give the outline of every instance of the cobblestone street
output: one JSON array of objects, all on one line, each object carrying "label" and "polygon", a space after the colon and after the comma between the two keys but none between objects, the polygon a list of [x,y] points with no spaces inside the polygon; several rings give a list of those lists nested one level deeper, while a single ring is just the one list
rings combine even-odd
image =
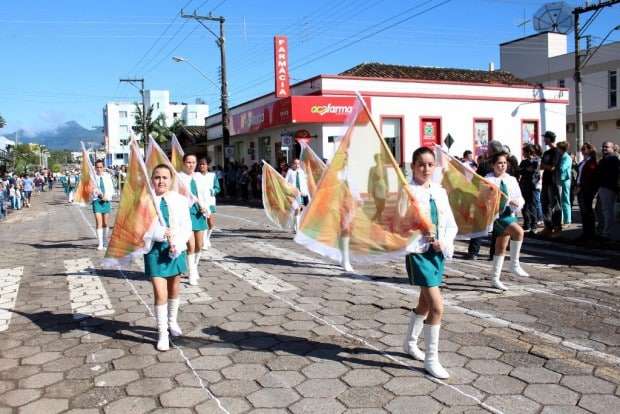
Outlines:
[{"label": "cobblestone street", "polygon": [[219,206],[212,248],[202,254],[200,286],[189,286],[184,279],[179,321],[184,333],[167,352],[157,352],[152,287],[142,272],[142,262],[124,271],[105,270],[99,265],[104,253],[97,251],[91,210],[68,205],[60,189],[38,195],[31,209],[15,213],[0,225],[0,392],[0,413],[231,413],[279,414],[480,413],[620,413],[620,253],[527,240],[523,250],[523,266],[532,276],[526,279],[503,275],[510,290],[502,294],[490,285],[490,262],[461,260],[468,246],[458,242],[456,259],[449,264],[443,291],[446,302],[439,357],[452,376],[444,382],[427,376],[421,364],[403,353],[402,345],[411,309],[417,304],[418,289],[408,284],[403,261],[355,267],[357,274],[342,273],[341,268],[293,243],[292,233],[275,230],[268,222],[262,210],[236,206]]}]

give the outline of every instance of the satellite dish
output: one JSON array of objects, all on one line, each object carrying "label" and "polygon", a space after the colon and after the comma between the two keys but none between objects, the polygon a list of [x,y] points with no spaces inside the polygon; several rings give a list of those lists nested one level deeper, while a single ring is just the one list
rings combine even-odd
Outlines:
[{"label": "satellite dish", "polygon": [[573,8],[563,1],[559,2],[553,2],[547,3],[540,7],[533,17],[533,23],[534,29],[538,32],[552,32],[565,34],[569,32],[573,29]]}]

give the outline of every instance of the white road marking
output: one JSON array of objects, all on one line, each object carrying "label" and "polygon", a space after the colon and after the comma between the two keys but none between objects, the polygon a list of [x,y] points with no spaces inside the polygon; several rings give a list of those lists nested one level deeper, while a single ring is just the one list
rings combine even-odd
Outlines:
[{"label": "white road marking", "polygon": [[8,330],[17,298],[20,283],[24,268],[25,267],[14,267],[16,268],[4,269],[0,269],[0,332]]},{"label": "white road marking", "polygon": [[[508,327],[517,331],[530,334],[547,341],[560,344],[568,348],[581,352],[586,352],[607,362],[615,364],[620,364],[620,357],[602,352],[564,339],[558,336],[545,333],[529,327],[503,319],[489,313],[472,310],[459,305],[461,301],[458,294],[449,295],[444,295],[446,305],[465,314],[481,319],[491,321],[501,326]],[[321,259],[308,256],[286,249],[278,247],[266,242],[255,242],[253,243],[244,243],[244,246],[256,250],[273,257],[284,257],[299,262],[329,264]],[[357,275],[353,281],[351,278],[339,277],[337,279],[350,283],[361,283],[365,282],[386,287],[407,294],[418,294],[418,290],[413,288],[406,288],[385,282],[376,281],[364,276]],[[515,290],[510,290],[504,293],[500,297],[520,296],[527,292]],[[325,274],[333,273],[333,270],[326,269]],[[497,294],[486,294],[490,297],[498,297]],[[559,285],[567,282],[553,282]],[[341,271],[337,274],[341,275]],[[479,295],[478,298],[482,299]]]},{"label": "white road marking", "polygon": [[[203,379],[195,369],[181,347],[175,344],[173,339],[169,338],[172,345],[179,353],[197,380],[200,386],[210,399],[215,401],[221,411],[225,414],[231,414],[223,405],[221,401],[211,392]],[[152,309],[148,305],[139,293],[134,285],[120,268],[116,269],[123,277],[126,282],[132,290],[133,293],[137,298],[145,307],[149,315],[155,320],[155,316]],[[92,225],[86,218],[80,208],[77,208],[83,220],[87,225],[95,236],[97,235],[95,229]]]},{"label": "white road marking", "polygon": [[203,257],[208,258],[210,263],[226,270],[231,268],[244,280],[253,286],[265,292],[290,292],[298,290],[296,287],[276,277],[248,264],[240,262],[225,259],[225,254],[215,248],[211,248],[203,253]]},{"label": "white road marking", "polygon": [[105,316],[113,314],[114,310],[100,277],[94,273],[94,266],[90,258],[83,258],[64,261],[69,289],[71,307],[74,314],[73,319],[83,319],[88,317]]},{"label": "white road marking", "polygon": [[[213,261],[214,264],[248,283],[272,297],[286,304],[292,309],[296,311],[305,313],[315,320],[322,324],[330,327],[342,336],[349,338],[381,354],[383,357],[404,367],[411,368],[415,367],[410,361],[402,360],[386,353],[382,350],[361,337],[350,333],[326,317],[320,315],[308,310],[289,299],[278,294],[272,289],[264,285],[251,283],[246,276],[246,272],[252,272],[266,274],[265,272],[248,265],[228,260],[222,256]],[[426,375],[427,378],[439,384],[444,385],[464,396],[473,400],[477,404],[483,408],[495,414],[502,414],[502,411],[481,401],[479,398],[464,391],[458,387],[447,383],[439,379]],[[216,257],[222,253],[217,252]],[[209,252],[213,251],[210,248]]]}]

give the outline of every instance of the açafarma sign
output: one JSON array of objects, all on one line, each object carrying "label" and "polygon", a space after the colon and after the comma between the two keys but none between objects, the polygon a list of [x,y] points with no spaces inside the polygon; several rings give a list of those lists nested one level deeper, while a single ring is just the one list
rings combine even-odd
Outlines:
[{"label": "a\u00e7afarma sign", "polygon": [[288,67],[288,41],[286,36],[276,35],[274,38],[274,57],[275,89],[275,93],[276,97],[281,98],[290,97],[290,89]]}]

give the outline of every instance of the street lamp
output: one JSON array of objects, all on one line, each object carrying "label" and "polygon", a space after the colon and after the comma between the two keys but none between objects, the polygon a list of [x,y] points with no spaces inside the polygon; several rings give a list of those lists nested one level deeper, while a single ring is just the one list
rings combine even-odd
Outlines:
[{"label": "street lamp", "polygon": [[188,59],[183,57],[177,56],[173,56],[172,59],[175,62],[179,63],[183,63],[183,62],[188,64],[210,82],[217,88],[219,88],[219,85],[214,81],[210,78],[201,70]]},{"label": "street lamp", "polygon": [[605,42],[614,31],[620,31],[620,25],[615,26],[617,27],[612,28],[602,40],[596,48],[585,60],[585,61],[581,63],[581,67],[584,67]]}]

